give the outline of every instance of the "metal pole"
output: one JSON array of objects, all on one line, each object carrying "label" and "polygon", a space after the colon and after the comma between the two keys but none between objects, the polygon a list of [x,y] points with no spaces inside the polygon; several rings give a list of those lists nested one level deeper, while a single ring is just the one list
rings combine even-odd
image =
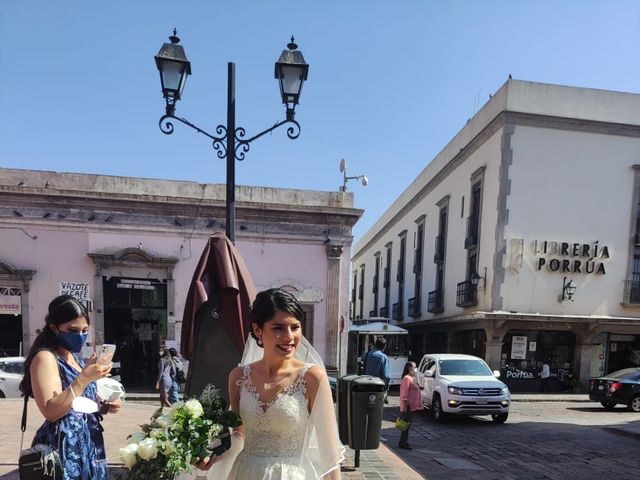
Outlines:
[{"label": "metal pole", "polygon": [[235,129],[235,64],[232,62],[228,62],[228,93],[227,116],[227,125],[226,129],[227,140],[226,144],[227,154],[227,159],[226,204],[226,235],[232,243],[235,243],[235,152],[236,148]]}]

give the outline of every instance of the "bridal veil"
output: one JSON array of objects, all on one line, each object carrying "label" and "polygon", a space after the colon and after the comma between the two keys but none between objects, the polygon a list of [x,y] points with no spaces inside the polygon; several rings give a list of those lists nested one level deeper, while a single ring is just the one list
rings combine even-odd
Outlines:
[{"label": "bridal veil", "polygon": [[[334,406],[324,364],[319,354],[303,336],[293,357],[307,364],[316,365],[320,367],[324,373],[324,381],[321,381],[310,414],[299,464],[312,466],[316,479],[339,478],[340,463],[344,460],[344,448],[339,438]],[[208,480],[226,480],[228,474],[236,457],[243,448],[243,440],[233,435],[231,448],[221,456],[208,472],[207,476]],[[239,367],[261,360],[263,356],[263,349],[258,346],[255,339],[249,334]]]}]

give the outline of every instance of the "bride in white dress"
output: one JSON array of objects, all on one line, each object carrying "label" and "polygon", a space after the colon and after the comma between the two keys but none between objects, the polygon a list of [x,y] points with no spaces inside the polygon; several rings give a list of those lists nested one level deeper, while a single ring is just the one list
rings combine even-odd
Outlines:
[{"label": "bride in white dress", "polygon": [[302,335],[301,321],[304,313],[294,296],[283,290],[271,289],[258,294],[252,307],[252,333],[247,342],[241,364],[230,373],[229,382],[230,408],[240,414],[244,425],[234,430],[232,448],[219,457],[199,464],[198,468],[211,469],[206,476],[211,480],[283,480],[340,479],[340,463],[344,458],[344,448],[339,439],[328,379],[319,355]]}]

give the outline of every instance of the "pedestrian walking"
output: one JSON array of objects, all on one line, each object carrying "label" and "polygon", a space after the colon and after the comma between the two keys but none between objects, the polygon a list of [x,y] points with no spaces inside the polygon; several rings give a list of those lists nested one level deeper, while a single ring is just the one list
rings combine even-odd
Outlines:
[{"label": "pedestrian walking", "polygon": [[160,391],[160,403],[162,407],[170,407],[171,405],[169,398],[169,392],[172,387],[176,372],[176,370],[170,354],[169,350],[164,350],[158,365],[158,375],[155,389]]},{"label": "pedestrian walking", "polygon": [[550,367],[549,365],[550,361],[546,360],[543,363],[542,368],[540,372],[541,381],[540,392],[548,392],[549,390],[548,382],[550,377]]},{"label": "pedestrian walking", "polygon": [[386,341],[382,336],[376,339],[374,348],[365,354],[364,361],[364,374],[379,377],[385,382],[385,396],[384,403],[388,403],[387,394],[389,388],[390,378],[390,369],[388,356],[383,352],[386,348]]},{"label": "pedestrian walking", "polygon": [[184,383],[184,375],[181,369],[180,359],[176,348],[171,347],[169,351],[173,365],[175,369],[175,376],[174,374],[172,385],[169,391],[169,401],[172,405],[178,401],[181,383]]},{"label": "pedestrian walking", "polygon": [[408,442],[408,437],[412,416],[412,412],[424,409],[423,408],[419,386],[414,381],[416,364],[410,361],[406,363],[403,370],[402,379],[400,387],[400,413],[401,419],[408,423],[407,429],[401,432],[399,444],[399,448],[410,450],[412,449]]}]

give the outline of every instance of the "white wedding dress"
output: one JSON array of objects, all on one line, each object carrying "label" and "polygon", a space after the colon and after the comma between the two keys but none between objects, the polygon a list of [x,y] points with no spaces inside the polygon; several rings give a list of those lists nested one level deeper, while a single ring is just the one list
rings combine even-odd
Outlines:
[{"label": "white wedding dress", "polygon": [[244,425],[244,447],[235,459],[228,480],[301,480],[317,478],[318,474],[304,453],[305,439],[309,426],[310,417],[305,396],[306,391],[305,374],[312,364],[305,364],[294,381],[271,401],[267,403],[262,402],[251,378],[251,365],[244,365],[242,378],[239,382],[240,390],[239,412]]},{"label": "white wedding dress", "polygon": [[[249,335],[240,365],[243,369],[243,375],[239,383],[239,411],[244,427],[244,440],[233,435],[231,448],[221,456],[206,474],[208,480],[307,480],[340,478],[340,464],[344,459],[344,447],[340,441],[330,389],[325,373],[317,391],[311,414],[309,414],[306,393],[305,375],[311,367],[319,367],[325,372],[324,365],[318,353],[303,336],[294,356],[304,364],[294,381],[269,403],[262,402],[251,377],[251,364],[262,359],[264,350]],[[194,477],[183,476],[178,480],[190,480]]]}]

